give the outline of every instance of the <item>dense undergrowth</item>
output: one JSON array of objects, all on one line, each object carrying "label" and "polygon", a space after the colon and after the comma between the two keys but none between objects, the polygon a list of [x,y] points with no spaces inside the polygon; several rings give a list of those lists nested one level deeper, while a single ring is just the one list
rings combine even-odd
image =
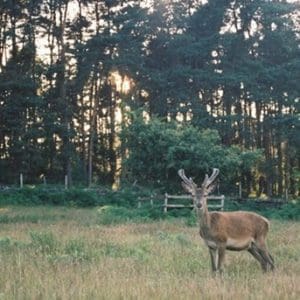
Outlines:
[{"label": "dense undergrowth", "polygon": [[118,191],[114,191],[109,189],[98,190],[94,189],[74,188],[67,189],[57,188],[47,188],[30,186],[22,189],[17,188],[13,189],[2,190],[0,193],[0,205],[13,205],[17,204],[24,205],[53,205],[68,206],[85,207],[100,206],[109,204],[113,205],[129,207],[136,205],[137,196],[146,196],[148,192],[138,192],[133,189],[123,189]]},{"label": "dense undergrowth", "polygon": [[[14,189],[2,190],[0,193],[0,206],[11,205],[35,206],[36,205],[48,205],[72,207],[98,207],[99,224],[116,224],[130,222],[145,222],[153,220],[158,220],[175,217],[185,217],[187,225],[194,225],[196,221],[194,214],[190,209],[177,209],[169,210],[168,214],[164,214],[162,207],[163,202],[162,199],[154,201],[153,207],[149,202],[144,202],[141,208],[137,208],[137,199],[140,197],[150,197],[151,190],[140,190],[129,188],[113,191],[109,189],[105,190],[92,190],[79,188],[65,189],[48,189],[37,187],[27,187],[22,189]],[[273,208],[263,205],[257,205],[257,202],[250,200],[242,203],[226,198],[225,205],[225,211],[242,210],[255,211],[269,218],[300,221],[300,203],[299,199],[285,204],[279,207]],[[19,220],[7,220],[0,217],[0,223],[8,223],[17,221]]]}]

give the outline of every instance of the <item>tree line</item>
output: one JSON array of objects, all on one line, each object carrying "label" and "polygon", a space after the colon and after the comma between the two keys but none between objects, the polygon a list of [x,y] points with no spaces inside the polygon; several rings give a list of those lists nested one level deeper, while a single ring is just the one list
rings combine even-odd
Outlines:
[{"label": "tree line", "polygon": [[[62,181],[66,173],[70,182],[87,184],[98,183],[110,185],[119,180],[133,182],[138,179],[145,184],[167,183],[175,180],[176,163],[191,169],[192,174],[200,178],[212,167],[214,156],[229,185],[241,180],[246,193],[283,194],[287,188],[291,194],[299,193],[300,142],[299,125],[300,87],[299,3],[280,0],[230,0],[149,1],[93,0],[2,0],[0,7],[0,183],[14,183],[21,171],[29,182],[37,182],[42,175],[50,182]],[[180,137],[185,137],[190,155],[171,152]],[[161,161],[155,157],[155,143],[162,145],[171,156]],[[207,141],[212,149],[199,145],[193,136]],[[191,150],[207,152],[209,163],[195,153]],[[139,169],[144,153],[148,154]],[[193,135],[189,138],[185,136],[188,132]],[[144,145],[138,146],[142,139]],[[154,167],[152,158],[156,158]],[[181,155],[185,157],[182,164]]]}]

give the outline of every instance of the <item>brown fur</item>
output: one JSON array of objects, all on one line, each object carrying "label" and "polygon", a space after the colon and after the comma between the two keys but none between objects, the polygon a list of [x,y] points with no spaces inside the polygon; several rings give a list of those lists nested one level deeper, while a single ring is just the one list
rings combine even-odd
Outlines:
[{"label": "brown fur", "polygon": [[240,211],[236,212],[213,212],[209,213],[210,217],[210,229],[215,238],[221,241],[226,240],[226,237],[230,237],[238,239],[246,236],[250,236],[255,239],[259,236],[263,235],[266,236],[269,228],[269,221],[261,216],[255,213],[249,212]]},{"label": "brown fur", "polygon": [[200,235],[208,246],[211,258],[212,271],[222,271],[226,250],[240,251],[247,250],[254,258],[258,260],[264,272],[274,269],[274,261],[266,246],[265,239],[269,229],[269,221],[265,218],[256,213],[243,211],[227,212],[208,212],[207,205],[207,196],[212,189],[212,185],[219,172],[218,169],[214,169],[213,173],[210,177],[206,176],[200,190],[192,180],[186,177],[182,169],[178,173],[184,182],[183,186],[185,190],[192,194],[195,205],[198,214],[200,226]]},{"label": "brown fur", "polygon": [[260,263],[263,270],[264,271],[274,270],[274,261],[267,248],[265,242],[265,238],[269,229],[269,221],[263,217],[255,213],[242,211],[232,212],[212,212],[204,211],[203,216],[199,213],[200,219],[200,235],[204,240],[209,248],[212,266],[213,271],[222,271],[225,255],[225,250],[239,251],[248,250]]}]

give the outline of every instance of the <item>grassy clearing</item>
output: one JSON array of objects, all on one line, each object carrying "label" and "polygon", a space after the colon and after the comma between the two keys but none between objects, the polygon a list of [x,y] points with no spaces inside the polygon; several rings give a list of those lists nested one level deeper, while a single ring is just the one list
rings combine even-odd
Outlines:
[{"label": "grassy clearing", "polygon": [[103,225],[97,209],[56,208],[52,207],[9,207],[0,209],[0,273],[0,299],[180,299],[300,299],[300,265],[299,261],[300,245],[300,223],[293,222],[273,221],[268,240],[269,247],[276,261],[277,269],[275,274],[263,275],[258,264],[251,256],[244,252],[239,253],[227,252],[226,273],[223,278],[215,278],[211,277],[208,251],[198,236],[197,227],[186,226],[186,220],[178,219],[144,223],[127,223],[115,225]]}]

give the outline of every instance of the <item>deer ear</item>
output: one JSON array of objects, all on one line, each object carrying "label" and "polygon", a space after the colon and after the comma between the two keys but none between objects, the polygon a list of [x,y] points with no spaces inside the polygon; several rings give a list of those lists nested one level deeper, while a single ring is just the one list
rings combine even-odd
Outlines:
[{"label": "deer ear", "polygon": [[181,182],[181,184],[184,190],[187,192],[192,194],[193,193],[193,189],[188,185],[184,182]]}]

